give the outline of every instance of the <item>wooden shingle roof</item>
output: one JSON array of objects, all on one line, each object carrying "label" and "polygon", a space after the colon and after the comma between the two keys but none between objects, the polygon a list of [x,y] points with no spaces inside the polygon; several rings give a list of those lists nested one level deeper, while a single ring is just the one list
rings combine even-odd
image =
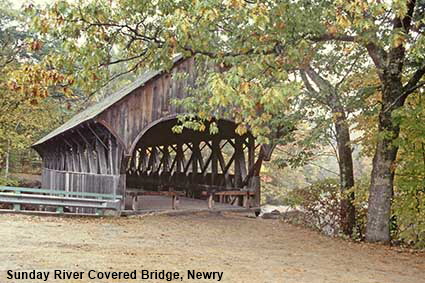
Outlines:
[{"label": "wooden shingle roof", "polygon": [[[80,112],[75,115],[69,120],[62,125],[51,132],[33,144],[33,147],[41,144],[61,134],[74,128],[83,123],[95,118],[107,109],[122,99],[136,89],[143,86],[156,76],[162,73],[163,70],[151,71],[153,70],[148,70],[141,75],[133,82],[125,87],[110,95],[104,98],[104,99]],[[173,59],[174,64],[181,60],[184,57],[180,55],[176,55]]]}]

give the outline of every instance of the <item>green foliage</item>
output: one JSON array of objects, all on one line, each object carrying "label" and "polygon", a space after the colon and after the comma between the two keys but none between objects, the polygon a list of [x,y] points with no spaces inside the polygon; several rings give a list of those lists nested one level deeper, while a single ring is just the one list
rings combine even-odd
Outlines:
[{"label": "green foliage", "polygon": [[406,107],[408,111],[399,112],[402,128],[402,132],[399,140],[400,150],[398,161],[398,168],[396,174],[395,189],[393,207],[393,214],[396,216],[397,230],[395,237],[408,243],[412,243],[419,247],[425,247],[425,130],[423,126],[425,122],[425,102],[423,98],[423,93],[419,93],[409,98]]},{"label": "green foliage", "polygon": [[0,159],[1,169],[5,167],[7,158],[10,164],[12,154],[28,148],[38,138],[54,127],[63,122],[63,118],[69,115],[69,109],[74,100],[66,97],[63,92],[66,88],[58,88],[53,85],[63,83],[67,78],[55,70],[47,70],[38,64],[46,54],[58,46],[54,40],[42,44],[37,34],[29,30],[26,20],[18,10],[14,10],[7,1],[0,1]]},{"label": "green foliage", "polygon": [[9,177],[10,178],[6,178],[2,176],[0,176],[0,186],[18,186],[19,184],[19,180],[15,178]]}]

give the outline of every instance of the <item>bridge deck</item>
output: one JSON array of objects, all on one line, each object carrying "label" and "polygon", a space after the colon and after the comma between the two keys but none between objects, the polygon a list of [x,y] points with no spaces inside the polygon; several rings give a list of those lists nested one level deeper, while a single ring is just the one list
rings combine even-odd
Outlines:
[{"label": "bridge deck", "polygon": [[[168,196],[154,196],[144,195],[139,197],[136,207],[138,211],[172,210],[172,197]],[[180,197],[177,210],[207,209],[208,209],[208,202],[205,200],[195,199],[184,197]],[[214,207],[216,209],[241,208],[240,206],[236,206],[224,203],[215,202]]]}]

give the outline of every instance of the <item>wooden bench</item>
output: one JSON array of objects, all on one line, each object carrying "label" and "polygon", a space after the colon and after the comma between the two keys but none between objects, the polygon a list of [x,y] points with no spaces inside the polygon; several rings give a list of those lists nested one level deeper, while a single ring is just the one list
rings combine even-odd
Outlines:
[{"label": "wooden bench", "polygon": [[209,208],[213,208],[214,204],[214,198],[215,196],[219,196],[219,201],[220,203],[224,202],[226,196],[235,197],[243,196],[243,207],[249,208],[249,200],[250,196],[255,196],[255,193],[250,191],[232,190],[226,190],[224,191],[203,191],[202,194],[203,195],[208,197],[208,206]]},{"label": "wooden bench", "polygon": [[130,197],[132,203],[128,205],[131,206],[132,211],[133,210],[138,210],[136,209],[136,205],[139,196],[171,196],[172,198],[172,209],[176,209],[178,208],[179,196],[185,196],[185,192],[179,191],[153,191],[133,190],[128,190],[127,188],[126,195]]}]

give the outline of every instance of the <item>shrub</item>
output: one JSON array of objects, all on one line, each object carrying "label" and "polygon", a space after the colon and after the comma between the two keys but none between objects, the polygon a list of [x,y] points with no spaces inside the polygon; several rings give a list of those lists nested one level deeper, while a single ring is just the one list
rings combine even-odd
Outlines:
[{"label": "shrub", "polygon": [[0,186],[18,186],[20,181],[15,178],[10,177],[6,178],[4,177],[0,177]]},{"label": "shrub", "polygon": [[335,235],[339,234],[339,221],[340,219],[339,204],[341,197],[338,181],[334,179],[325,179],[325,180],[317,182],[307,187],[301,189],[297,189],[288,193],[287,203],[293,207],[297,207],[304,212],[304,222],[308,226],[323,232],[328,235]]}]

